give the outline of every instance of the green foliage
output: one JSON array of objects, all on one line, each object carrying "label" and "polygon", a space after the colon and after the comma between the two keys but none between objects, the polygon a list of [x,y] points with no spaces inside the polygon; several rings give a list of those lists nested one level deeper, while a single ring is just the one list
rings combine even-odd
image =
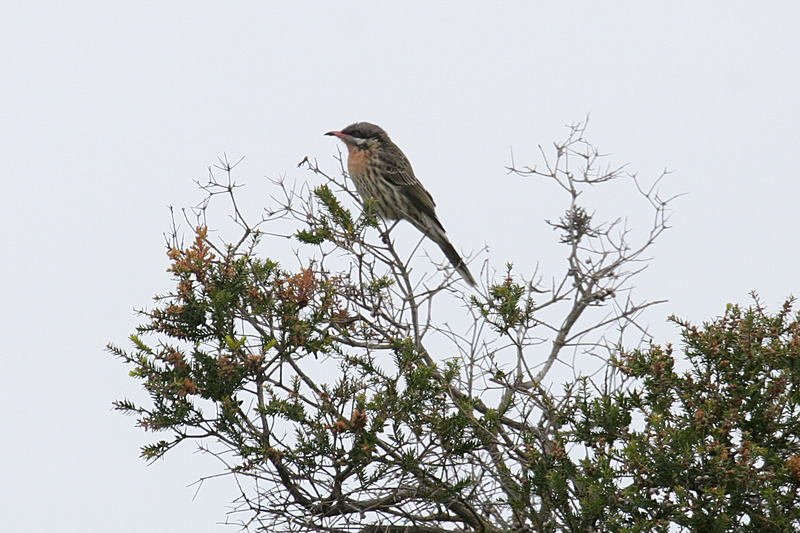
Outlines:
[{"label": "green foliage", "polygon": [[[535,531],[692,532],[698,531],[785,532],[800,530],[800,315],[792,314],[790,300],[773,316],[757,304],[747,309],[731,305],[724,316],[699,328],[674,318],[682,329],[687,370],[680,373],[672,348],[653,345],[648,349],[621,353],[611,364],[631,385],[599,394],[585,378],[567,386],[563,402],[550,413],[557,426],[545,441],[534,432],[521,434],[526,459],[517,470],[506,470],[505,493],[510,510]],[[480,423],[488,426],[501,417],[490,410]]]},{"label": "green foliage", "polygon": [[[248,438],[247,417],[240,398],[248,387],[255,386],[260,396],[268,394],[265,371],[271,361],[325,355],[333,348],[329,332],[318,325],[331,321],[337,307],[332,291],[307,269],[294,274],[281,269],[275,262],[259,259],[250,253],[232,254],[220,259],[209,249],[206,228],[199,227],[193,244],[185,250],[171,248],[169,255],[172,262],[170,269],[176,279],[177,291],[157,298],[157,308],[143,313],[148,319],[131,338],[134,349],[132,354],[111,346],[111,351],[135,366],[130,375],[142,380],[153,401],[153,409],[140,408],[127,401],[117,402],[116,408],[139,416],[139,425],[150,431],[173,430],[176,439],[169,445],[163,441],[143,449],[143,455],[150,459],[158,458],[175,444],[188,437],[216,435],[244,445]],[[163,342],[151,347],[142,340],[141,334],[160,334],[174,340],[179,344]],[[217,407],[212,416],[201,408],[197,400],[211,400]],[[285,413],[297,413],[297,404],[276,402]],[[265,414],[271,414],[265,402],[257,407]],[[258,443],[248,443],[246,449],[259,449]]]},{"label": "green foliage", "polygon": [[473,296],[472,303],[480,312],[482,316],[498,333],[505,335],[516,328],[529,326],[534,322],[532,300],[525,300],[526,288],[514,280],[511,273],[514,265],[508,264],[505,278],[501,284],[497,284],[490,287],[490,296],[485,302]]},{"label": "green foliage", "polygon": [[724,316],[699,328],[673,318],[683,329],[684,350],[690,369],[678,373],[672,348],[656,346],[623,354],[614,362],[621,374],[637,379],[637,386],[614,394],[595,396],[583,391],[568,439],[590,450],[583,464],[584,478],[580,481],[594,498],[606,501],[605,521],[619,525],[619,531],[674,531],[667,526],[679,526],[681,531],[800,531],[800,365],[800,318],[791,312],[791,300],[776,314],[770,315],[758,304],[746,309],[731,304]]},{"label": "green foliage", "polygon": [[[385,342],[381,353],[391,353],[391,365],[370,350],[349,351],[348,344],[368,345],[376,335],[353,324],[342,296],[342,278],[327,278],[309,268],[293,273],[255,255],[252,246],[231,247],[223,257],[213,252],[204,227],[197,227],[192,245],[168,250],[177,290],[156,298],[156,308],[141,313],[147,320],[131,338],[131,351],[109,346],[109,350],[134,367],[130,374],[142,382],[152,401],[148,408],[124,399],[115,403],[117,410],[136,416],[139,425],[148,432],[169,432],[172,439],[160,439],[142,448],[142,458],[155,460],[186,439],[203,439],[205,450],[217,444],[232,472],[263,476],[276,475],[275,480],[300,504],[316,509],[313,513],[332,513],[333,502],[310,502],[301,483],[325,486],[349,485],[364,491],[380,491],[387,476],[416,480],[415,500],[440,502],[458,498],[473,485],[468,474],[442,478],[444,468],[465,461],[466,454],[482,442],[473,420],[450,402],[450,382],[458,377],[458,367],[451,367],[446,380],[401,328],[374,342]],[[352,226],[348,213],[321,188],[315,191],[328,212],[338,241]],[[394,281],[380,276],[363,287],[366,299],[381,298]],[[146,343],[144,336],[155,337],[156,343]]]},{"label": "green foliage", "polygon": [[[510,264],[502,281],[463,301],[475,318],[471,344],[447,325],[439,327],[424,312],[436,294],[454,290],[448,281],[417,291],[387,232],[381,234],[383,246],[370,244],[364,234],[378,223],[369,199],[356,219],[327,185],[314,188],[310,207],[291,214],[306,226],[292,235],[319,255],[295,272],[255,253],[262,233],[241,223],[246,233],[237,244],[215,249],[205,227],[197,227],[192,244],[168,250],[175,290],[156,298],[154,309],[141,312],[145,321],[130,338],[129,351],[109,344],[108,350],[131,366],[131,374],[151,396],[147,406],[123,398],[114,407],[135,417],[145,431],[160,434],[140,452],[153,461],[187,439],[222,458],[230,474],[255,480],[253,491],[240,499],[264,530],[420,533],[475,532],[547,532],[800,531],[800,319],[789,303],[771,316],[758,304],[746,309],[731,305],[722,317],[700,327],[673,319],[683,330],[684,356],[675,356],[670,345],[618,353],[607,369],[623,386],[608,380],[600,386],[585,376],[553,393],[529,368],[554,362],[563,346],[577,346],[594,326],[572,329],[585,309],[615,297],[619,267],[638,256],[624,256],[615,263],[577,261],[578,244],[604,235],[589,228],[590,217],[579,208],[563,224],[574,261],[563,283],[538,305],[532,299],[544,291],[513,278]],[[423,344],[425,331],[441,331],[459,351],[434,358]],[[573,301],[561,326],[547,325],[537,312]],[[502,362],[502,349],[481,337],[485,329],[514,351],[513,365]],[[351,261],[344,270],[330,272],[323,262],[331,253]],[[625,307],[616,319],[628,321],[643,307]],[[529,347],[544,345],[546,362]],[[595,268],[581,278],[580,264]]]},{"label": "green foliage", "polygon": [[377,227],[377,219],[372,209],[366,206],[362,215],[355,222],[350,211],[342,206],[341,202],[336,197],[327,185],[322,185],[315,188],[313,192],[323,213],[319,218],[311,223],[309,228],[298,231],[296,236],[302,243],[319,245],[326,241],[337,243],[356,241],[360,233],[367,227]]}]

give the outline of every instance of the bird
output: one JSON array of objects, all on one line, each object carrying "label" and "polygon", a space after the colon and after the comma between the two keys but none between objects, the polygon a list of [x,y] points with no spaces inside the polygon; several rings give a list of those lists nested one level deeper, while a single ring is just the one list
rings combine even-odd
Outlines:
[{"label": "bird", "polygon": [[354,183],[362,201],[372,200],[377,215],[386,221],[406,220],[437,245],[456,270],[470,286],[475,287],[476,283],[465,262],[453,246],[435,212],[436,205],[431,195],[417,178],[407,157],[380,126],[366,122],[356,122],[339,131],[331,131],[324,134],[337,137],[344,142],[348,150],[348,172]]}]

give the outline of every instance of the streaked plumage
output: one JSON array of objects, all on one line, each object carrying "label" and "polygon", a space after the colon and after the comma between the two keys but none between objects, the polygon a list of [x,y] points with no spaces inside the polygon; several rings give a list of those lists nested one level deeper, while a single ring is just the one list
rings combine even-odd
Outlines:
[{"label": "streaked plumage", "polygon": [[477,285],[463,260],[450,242],[435,212],[435,203],[432,197],[415,176],[410,163],[401,150],[391,140],[383,129],[371,123],[360,122],[351,125],[341,131],[332,131],[325,134],[335,136],[344,141],[348,149],[348,171],[362,200],[372,199],[378,215],[385,220],[407,220],[440,247],[447,258],[465,280],[472,286]]}]

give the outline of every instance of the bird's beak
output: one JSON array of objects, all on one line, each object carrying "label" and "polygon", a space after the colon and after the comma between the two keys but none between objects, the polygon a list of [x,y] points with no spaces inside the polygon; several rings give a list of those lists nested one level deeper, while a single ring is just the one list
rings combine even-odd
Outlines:
[{"label": "bird's beak", "polygon": [[330,136],[334,136],[345,142],[345,144],[349,146],[352,145],[356,145],[360,143],[352,136],[345,134],[340,131],[331,131],[324,134]]}]

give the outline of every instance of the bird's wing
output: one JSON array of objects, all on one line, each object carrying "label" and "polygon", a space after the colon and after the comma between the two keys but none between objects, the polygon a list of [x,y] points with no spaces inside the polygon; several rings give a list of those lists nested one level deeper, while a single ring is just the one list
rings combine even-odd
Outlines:
[{"label": "bird's wing", "polygon": [[402,172],[388,172],[385,177],[394,185],[402,187],[414,200],[423,204],[426,209],[433,211],[436,205],[430,193],[426,190],[418,179],[412,173]]},{"label": "bird's wing", "polygon": [[393,185],[403,188],[411,197],[422,209],[435,217],[435,202],[430,194],[415,176],[410,163],[400,150],[396,148],[396,151],[390,159],[383,161],[384,165],[383,173],[386,179]]}]

